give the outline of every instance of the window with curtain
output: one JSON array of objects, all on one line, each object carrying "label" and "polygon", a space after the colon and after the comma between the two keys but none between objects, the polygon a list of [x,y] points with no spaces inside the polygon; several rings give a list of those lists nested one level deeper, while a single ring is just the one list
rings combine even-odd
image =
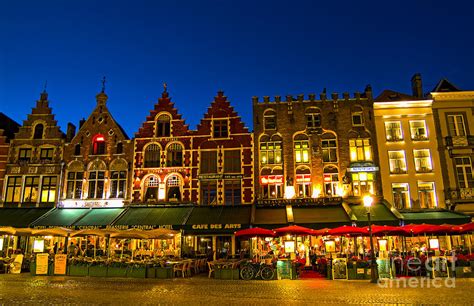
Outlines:
[{"label": "window with curtain", "polygon": [[151,144],[146,147],[144,157],[144,167],[147,168],[153,168],[160,167],[161,156],[161,152],[160,148],[158,144]]},{"label": "window with curtain", "polygon": [[89,178],[88,183],[89,181],[88,198],[91,199],[102,199],[104,195],[104,193],[105,171],[90,171],[89,174]]},{"label": "window with curtain", "polygon": [[41,189],[41,195],[40,202],[43,203],[54,203],[56,199],[57,177],[55,176],[45,176],[42,178]]},{"label": "window with curtain", "polygon": [[84,172],[68,172],[67,179],[67,187],[66,198],[69,199],[81,199],[82,195],[82,188]]},{"label": "window with curtain", "polygon": [[28,203],[32,204],[37,202],[38,201],[39,193],[39,185],[40,177],[38,176],[26,176],[25,178],[25,182],[23,194],[23,203]]},{"label": "window with curtain", "polygon": [[182,167],[183,165],[183,148],[181,144],[177,143],[173,143],[168,146],[167,151],[167,167]]},{"label": "window with curtain", "polygon": [[431,172],[432,170],[432,165],[431,161],[430,150],[428,149],[421,149],[419,150],[415,150],[413,151],[414,155],[414,159],[416,172],[422,172],[420,173],[427,172]]},{"label": "window with curtain", "polygon": [[388,153],[389,157],[390,173],[395,174],[403,174],[407,173],[407,169],[405,155],[405,151],[403,150],[400,150],[396,151],[389,151]]},{"label": "window with curtain", "polygon": [[126,192],[127,171],[112,171],[111,174],[111,187],[110,198],[125,198]]},{"label": "window with curtain", "polygon": [[358,139],[351,139],[349,140],[350,150],[350,160],[354,162],[357,161],[371,161],[372,159],[372,153],[371,148],[370,139],[356,138]]},{"label": "window with curtain", "polygon": [[390,122],[385,122],[385,126],[386,138],[387,141],[399,141],[403,140],[403,136],[401,122],[397,121],[388,121]]},{"label": "window with curtain", "polygon": [[294,146],[295,162],[298,163],[309,163],[309,155],[310,157],[309,141],[307,140],[295,140],[294,142]]},{"label": "window with curtain", "polygon": [[203,174],[213,173],[217,173],[217,151],[201,151],[200,154],[200,173]]},{"label": "window with curtain", "polygon": [[409,191],[409,187],[408,183],[392,183],[392,190],[393,200],[394,206],[398,209],[410,208],[411,207]]},{"label": "window with curtain", "polygon": [[470,157],[469,156],[466,156],[462,157],[456,157],[455,160],[456,172],[457,176],[458,186],[461,188],[473,188],[474,186],[474,180],[472,170],[472,162]]},{"label": "window with curtain", "polygon": [[5,203],[10,203],[15,204],[19,203],[21,198],[22,182],[22,177],[20,176],[12,176],[8,177],[6,190],[5,199]]},{"label": "window with curtain", "polygon": [[411,139],[415,141],[428,140],[428,135],[425,120],[414,120],[409,122],[410,126]]},{"label": "window with curtain", "polygon": [[224,172],[227,173],[241,173],[242,169],[241,164],[241,159],[240,150],[227,150],[225,151],[224,152]]},{"label": "window with curtain", "polygon": [[156,124],[156,137],[168,137],[170,136],[171,124],[171,117],[165,114],[161,114],[157,119]]},{"label": "window with curtain", "polygon": [[465,136],[466,132],[464,122],[464,116],[461,114],[457,114],[453,115],[449,115],[447,116],[449,132],[450,136]]},{"label": "window with curtain", "polygon": [[435,193],[434,182],[418,182],[418,196],[420,204],[420,208],[436,208],[437,206],[436,196]]},{"label": "window with curtain", "polygon": [[260,142],[260,161],[262,165],[268,164],[272,165],[273,164],[281,164],[282,160],[282,142],[280,141],[262,141],[264,142]]}]

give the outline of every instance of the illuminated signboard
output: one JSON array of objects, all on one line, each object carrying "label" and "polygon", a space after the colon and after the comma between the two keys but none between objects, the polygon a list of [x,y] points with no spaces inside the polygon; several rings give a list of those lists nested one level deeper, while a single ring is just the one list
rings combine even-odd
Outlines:
[{"label": "illuminated signboard", "polygon": [[260,184],[264,185],[275,184],[283,184],[284,180],[283,175],[268,175],[266,176],[261,176],[260,179]]},{"label": "illuminated signboard", "polygon": [[309,174],[298,174],[300,175],[296,175],[296,182],[299,183],[311,182],[311,175]]},{"label": "illuminated signboard", "polygon": [[124,206],[123,201],[123,199],[118,199],[96,200],[83,200],[70,199],[66,200],[62,200],[59,204],[58,206],[64,208],[90,208],[99,207],[97,208],[104,207],[122,207]]}]

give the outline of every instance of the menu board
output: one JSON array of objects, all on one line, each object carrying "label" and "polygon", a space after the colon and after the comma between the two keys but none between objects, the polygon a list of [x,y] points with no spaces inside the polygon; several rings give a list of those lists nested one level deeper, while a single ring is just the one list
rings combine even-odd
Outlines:
[{"label": "menu board", "polygon": [[36,275],[47,275],[48,273],[48,261],[49,255],[46,253],[40,253],[36,254]]},{"label": "menu board", "polygon": [[378,259],[376,260],[377,264],[378,274],[379,278],[392,278],[391,262],[390,259]]},{"label": "menu board", "polygon": [[292,262],[289,260],[278,260],[277,263],[277,276],[279,280],[282,279],[291,279],[291,271],[292,265],[291,267]]},{"label": "menu board", "polygon": [[348,279],[347,263],[347,259],[345,258],[337,258],[332,260],[332,271],[333,279]]},{"label": "menu board", "polygon": [[432,268],[431,266],[433,277],[449,277],[449,271],[448,262],[446,257],[443,257],[433,256],[431,260],[432,260]]},{"label": "menu board", "polygon": [[66,269],[67,255],[63,254],[57,254],[55,255],[54,266],[54,274],[57,275],[65,275],[66,273]]}]

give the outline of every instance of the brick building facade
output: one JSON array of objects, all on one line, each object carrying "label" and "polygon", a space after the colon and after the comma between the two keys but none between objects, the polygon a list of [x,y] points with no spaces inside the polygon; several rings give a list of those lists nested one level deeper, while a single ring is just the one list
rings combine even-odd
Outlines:
[{"label": "brick building facade", "polygon": [[252,136],[220,90],[196,130],[190,130],[175,108],[165,87],[161,97],[135,136],[135,147],[133,201],[144,203],[183,203],[190,202],[205,205],[228,205],[249,204],[253,202],[253,195]]},{"label": "brick building facade", "polygon": [[0,206],[3,202],[3,194],[4,180],[6,171],[6,167],[7,163],[10,144],[11,139],[13,139],[15,133],[18,132],[20,125],[10,118],[4,114],[0,112]]},{"label": "brick building facade", "polygon": [[351,98],[347,92],[340,97],[336,92],[329,97],[323,92],[318,101],[313,93],[306,100],[304,95],[288,96],[282,101],[279,95],[272,102],[267,95],[259,102],[257,97],[253,97],[255,181],[255,191],[260,202],[271,203],[271,200],[300,198],[310,203],[312,199],[342,196],[362,196],[366,194],[380,194],[380,187],[378,175],[378,157],[373,114],[372,88],[368,85],[363,94],[357,93]]},{"label": "brick building facade", "polygon": [[48,101],[48,94],[44,91],[29,115],[10,142],[9,154],[6,168],[6,172],[3,203],[4,207],[51,207],[55,205],[61,181],[61,173],[64,141],[66,136],[61,132]]},{"label": "brick building facade", "polygon": [[[78,133],[65,145],[64,152],[65,171],[60,206],[65,207],[112,207],[123,206],[124,202],[129,201],[131,197],[131,162],[133,158],[133,144],[119,124],[113,118],[106,105],[108,98],[103,89],[96,97],[97,105],[87,119],[81,121]],[[68,135],[75,135],[74,126],[68,126]]]}]

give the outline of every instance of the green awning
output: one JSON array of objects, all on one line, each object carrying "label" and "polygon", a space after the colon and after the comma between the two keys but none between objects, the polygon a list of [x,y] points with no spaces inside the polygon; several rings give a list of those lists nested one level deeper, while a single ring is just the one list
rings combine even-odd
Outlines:
[{"label": "green awning", "polygon": [[46,213],[52,209],[50,208],[2,208],[0,211],[0,226],[10,226],[14,227],[19,228],[29,227],[31,223],[32,223]]},{"label": "green awning", "polygon": [[457,212],[446,210],[427,210],[411,211],[405,210],[407,211],[400,211],[404,219],[404,225],[413,224],[420,224],[424,223],[431,224],[447,224],[458,225],[467,223],[471,221],[471,217],[467,215]]},{"label": "green awning", "polygon": [[238,230],[249,227],[251,214],[251,206],[243,206],[198,206],[194,207],[185,225],[185,234],[231,234]]},{"label": "green awning", "polygon": [[335,227],[345,225],[350,225],[351,221],[344,209],[340,204],[336,206],[310,207],[293,207],[293,212],[294,224],[302,226],[309,227],[315,229],[319,229],[327,227]]},{"label": "green awning", "polygon": [[80,220],[83,216],[87,214],[90,210],[89,208],[55,208],[55,209],[46,214],[34,222],[31,226],[38,228],[61,227],[72,227],[74,223]]},{"label": "green awning", "polygon": [[[387,206],[381,203],[377,203],[371,207],[371,220],[373,224],[384,225],[399,225],[400,221],[391,211]],[[364,226],[368,225],[368,218],[367,211],[366,207],[362,204],[356,204],[352,205],[349,205],[351,211],[356,219],[352,220],[359,226]]]},{"label": "green awning", "polygon": [[258,227],[268,228],[271,229],[287,225],[288,223],[286,209],[286,207],[261,208],[257,207],[255,210],[255,215],[253,224]]},{"label": "green awning", "polygon": [[89,210],[89,212],[78,221],[74,223],[74,227],[78,229],[89,228],[105,228],[113,222],[126,208],[94,208]]},{"label": "green awning", "polygon": [[120,228],[150,228],[166,227],[180,230],[185,223],[193,207],[186,206],[184,207],[129,207],[112,225],[113,227]]}]

